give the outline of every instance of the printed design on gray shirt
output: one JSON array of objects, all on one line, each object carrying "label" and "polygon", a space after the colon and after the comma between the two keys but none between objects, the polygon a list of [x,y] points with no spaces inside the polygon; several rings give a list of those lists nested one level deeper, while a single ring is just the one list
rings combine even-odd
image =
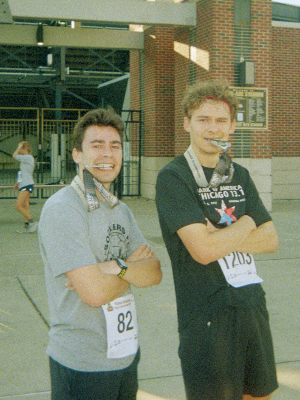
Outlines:
[{"label": "printed design on gray shirt", "polygon": [[108,229],[106,237],[105,252],[105,259],[108,260],[119,258],[122,259],[126,259],[127,257],[126,250],[129,246],[129,238],[124,227],[119,224],[111,224]]}]

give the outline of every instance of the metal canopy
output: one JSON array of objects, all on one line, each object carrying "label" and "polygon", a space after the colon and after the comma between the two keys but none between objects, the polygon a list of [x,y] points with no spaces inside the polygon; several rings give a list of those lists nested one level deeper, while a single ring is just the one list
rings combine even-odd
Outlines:
[{"label": "metal canopy", "polygon": [[155,1],[150,2],[138,0],[90,0],[86,1],[78,0],[57,0],[53,1],[45,0],[32,0],[28,1],[12,0],[5,0],[8,4],[13,19],[28,19],[37,21],[48,20],[78,21],[91,23],[92,22],[122,25],[136,24],[161,25],[196,26],[196,3],[174,3]]},{"label": "metal canopy", "polygon": [[[144,44],[143,33],[137,32],[132,32],[128,30],[105,29],[79,28],[72,29],[69,27],[55,26],[43,26],[44,36],[44,47],[62,47],[95,48],[125,49],[130,50],[136,49],[142,51]],[[0,45],[36,46],[37,42],[36,35],[37,25],[9,24],[0,24]]]},{"label": "metal canopy", "polygon": [[[61,89],[64,93],[63,100],[71,106],[72,100],[81,99],[90,105],[90,99],[93,104],[123,96],[128,79],[129,67],[129,50],[144,50],[144,33],[130,31],[130,25],[182,26],[187,28],[196,26],[196,3],[179,3],[160,1],[126,0],[0,0],[0,83],[1,91],[0,104],[16,106],[28,103],[28,99],[38,98],[49,107]],[[37,46],[37,27],[42,21],[43,27],[43,47]],[[49,54],[53,55],[53,63],[47,63]],[[75,30],[71,26],[71,21],[75,21]]]},{"label": "metal canopy", "polygon": [[9,8],[8,0],[2,0],[0,3],[0,23],[12,23],[13,21],[10,11],[10,6]]}]

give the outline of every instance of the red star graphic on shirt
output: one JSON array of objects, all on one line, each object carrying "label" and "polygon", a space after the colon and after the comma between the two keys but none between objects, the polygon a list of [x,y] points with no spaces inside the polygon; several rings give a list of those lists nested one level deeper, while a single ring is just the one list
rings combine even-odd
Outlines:
[{"label": "red star graphic on shirt", "polygon": [[238,220],[237,219],[233,214],[233,213],[235,210],[235,206],[228,208],[227,208],[225,203],[222,199],[221,209],[217,209],[216,207],[216,211],[220,214],[221,218],[219,222],[217,223],[221,224],[225,223],[229,226],[230,225],[234,222]]}]

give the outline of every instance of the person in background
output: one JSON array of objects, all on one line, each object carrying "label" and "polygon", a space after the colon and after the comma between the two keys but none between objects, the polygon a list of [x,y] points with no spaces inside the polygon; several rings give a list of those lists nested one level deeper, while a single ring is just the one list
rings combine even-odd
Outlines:
[{"label": "person in background", "polygon": [[232,161],[226,150],[230,147],[229,137],[234,133],[236,122],[237,102],[226,83],[219,81],[208,81],[195,83],[188,90],[183,100],[184,114],[184,129],[190,134],[190,145],[185,153],[177,157],[159,172],[156,188],[156,203],[163,236],[172,264],[177,303],[180,343],[179,352],[186,392],[188,400],[267,400],[278,387],[270,328],[265,296],[252,253],[271,253],[277,251],[278,237],[272,220],[261,200],[247,169]]},{"label": "person in background", "polygon": [[60,190],[47,200],[42,211],[39,224],[39,240],[44,267],[51,322],[47,352],[50,359],[51,393],[51,400],[94,400],[98,399],[121,400],[135,400],[138,391],[137,368],[140,356],[138,337],[137,319],[134,296],[131,292],[131,285],[141,288],[159,284],[162,277],[160,262],[146,242],[131,212],[126,205],[109,192],[111,184],[118,177],[122,164],[122,140],[124,125],[120,116],[110,107],[106,109],[90,110],[77,123],[74,130],[72,155],[78,169],[78,174],[70,185]]},{"label": "person in background", "polygon": [[32,155],[32,149],[31,144],[27,141],[23,141],[18,144],[17,148],[12,156],[14,159],[20,163],[20,168],[18,172],[17,182],[14,187],[14,190],[18,190],[18,194],[15,205],[16,210],[21,213],[24,217],[24,228],[16,232],[20,233],[32,233],[36,231],[38,227],[38,223],[34,221],[31,215],[30,210],[30,194],[32,193],[34,186],[33,174],[34,168],[34,159]]}]

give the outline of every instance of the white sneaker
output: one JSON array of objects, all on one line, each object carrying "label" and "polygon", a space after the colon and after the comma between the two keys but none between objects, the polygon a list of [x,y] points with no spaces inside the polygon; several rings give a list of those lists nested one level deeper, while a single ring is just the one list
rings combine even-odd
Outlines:
[{"label": "white sneaker", "polygon": [[28,229],[28,233],[33,233],[37,231],[38,227],[38,222],[31,222],[33,223],[29,223]]}]

